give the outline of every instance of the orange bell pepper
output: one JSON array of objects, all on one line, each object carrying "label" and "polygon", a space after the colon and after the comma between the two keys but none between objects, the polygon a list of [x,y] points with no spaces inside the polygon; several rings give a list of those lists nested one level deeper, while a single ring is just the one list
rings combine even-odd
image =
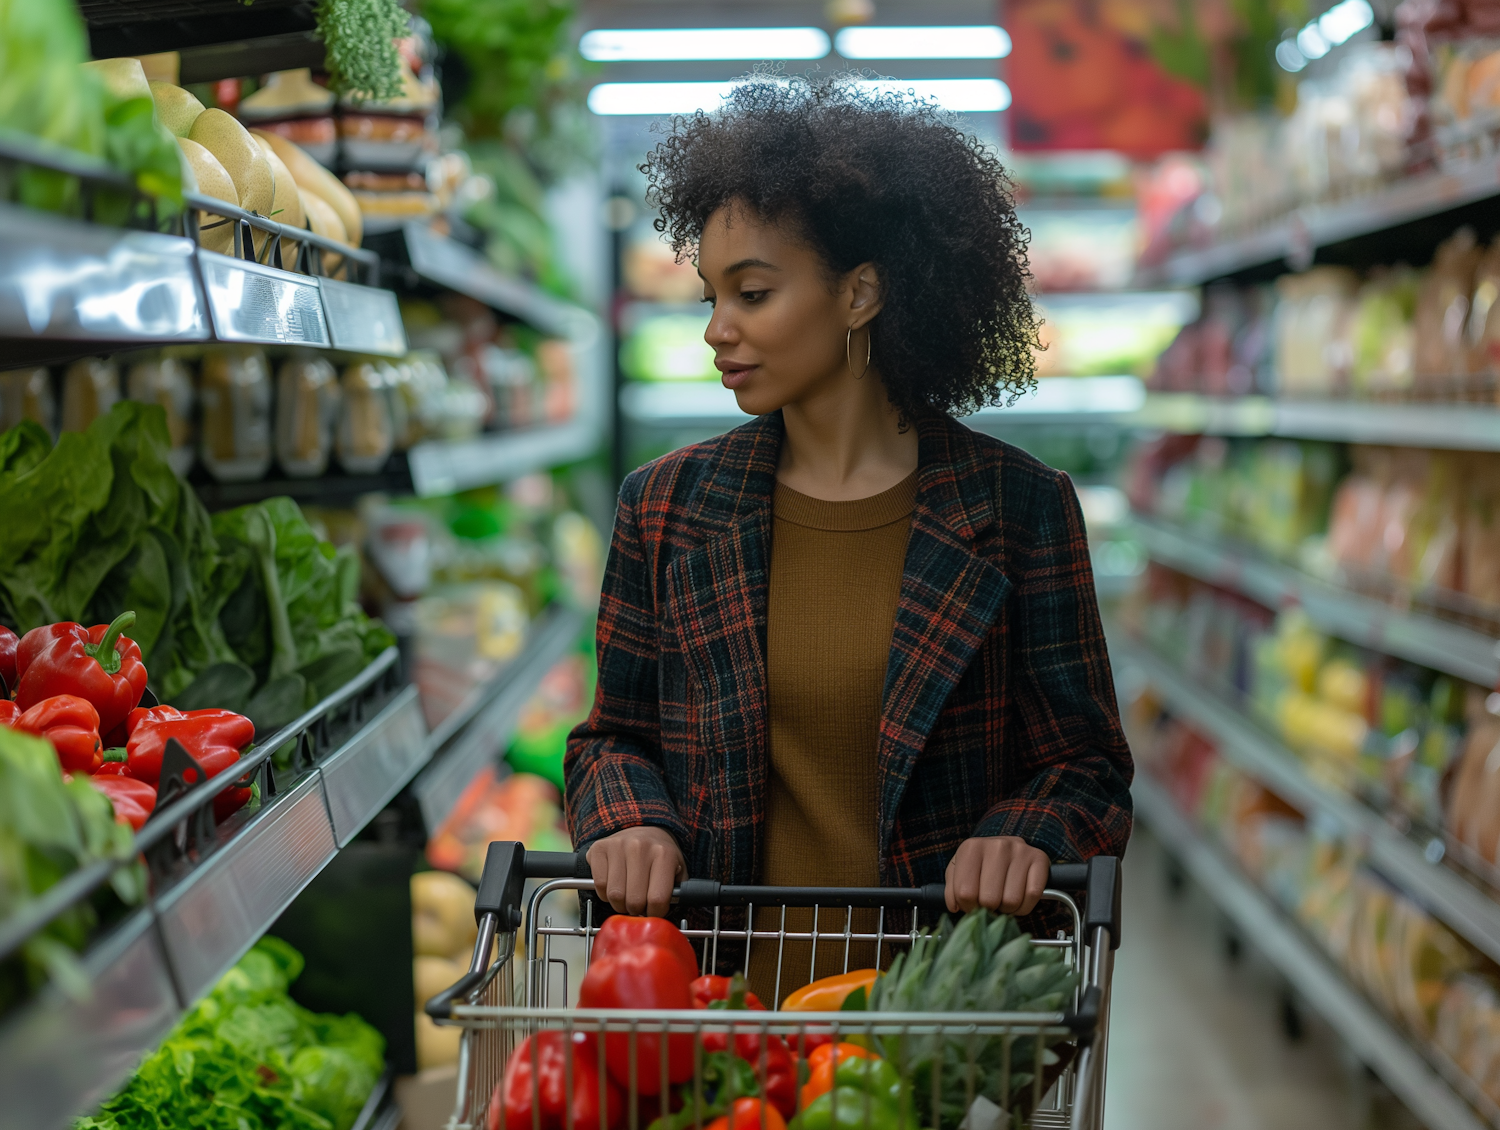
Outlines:
[{"label": "orange bell pepper", "polygon": [[807,1058],[810,1073],[807,1081],[802,1087],[800,1093],[800,1107],[805,1110],[817,1097],[833,1089],[836,1066],[836,1062],[857,1058],[876,1059],[881,1058],[862,1046],[844,1042],[836,1045],[828,1044],[815,1048]]},{"label": "orange bell pepper", "polygon": [[847,997],[862,986],[867,994],[882,972],[876,969],[862,969],[817,980],[791,993],[782,1003],[782,1010],[826,1012],[839,1011]]}]

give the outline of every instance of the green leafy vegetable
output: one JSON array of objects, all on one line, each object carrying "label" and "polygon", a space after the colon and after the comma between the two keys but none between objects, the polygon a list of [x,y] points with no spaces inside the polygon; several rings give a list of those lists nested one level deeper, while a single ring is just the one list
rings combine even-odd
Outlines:
[{"label": "green leafy vegetable", "polygon": [[319,0],[316,15],[318,33],[325,45],[327,65],[333,90],[364,100],[392,99],[402,95],[402,86],[397,53],[392,40],[408,34],[408,17],[395,0]]},{"label": "green leafy vegetable", "polygon": [[284,941],[269,936],[261,940],[178,1025],[156,1052],[149,1056],[123,1090],[104,1104],[96,1115],[76,1121],[74,1130],[349,1130],[384,1068],[384,1041],[378,1032],[358,1017],[315,1014],[292,1001],[286,991],[302,970],[302,957]]},{"label": "green leafy vegetable", "polygon": [[[41,739],[0,726],[0,921],[12,917],[71,872],[102,859],[130,860],[132,837],[129,827],[116,821],[109,801],[83,779],[65,782],[52,745]],[[0,1010],[9,1006],[50,978],[67,991],[82,992],[86,987],[73,953],[82,947],[97,919],[93,904],[83,902],[72,906],[26,942],[18,957],[0,962]],[[143,888],[135,867],[124,868],[117,877],[114,891],[127,901],[139,901]]]}]

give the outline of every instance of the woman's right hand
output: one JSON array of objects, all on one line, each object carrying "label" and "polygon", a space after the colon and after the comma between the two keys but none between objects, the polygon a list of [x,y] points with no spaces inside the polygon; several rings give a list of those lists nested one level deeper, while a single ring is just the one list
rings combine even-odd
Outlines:
[{"label": "woman's right hand", "polygon": [[685,860],[675,840],[666,830],[656,827],[642,826],[623,830],[595,842],[588,850],[587,855],[598,895],[608,901],[616,912],[633,915],[666,916],[673,886],[686,876]]}]

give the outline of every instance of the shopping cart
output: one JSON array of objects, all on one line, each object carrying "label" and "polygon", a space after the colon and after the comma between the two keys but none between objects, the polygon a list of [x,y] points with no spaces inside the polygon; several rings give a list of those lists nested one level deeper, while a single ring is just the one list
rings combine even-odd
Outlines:
[{"label": "shopping cart", "polygon": [[[541,913],[544,899],[558,891],[594,892],[583,855],[527,851],[518,842],[491,843],[476,899],[478,937],[468,974],[425,1006],[437,1023],[462,1025],[456,1107],[447,1130],[575,1130],[572,1102],[567,1102],[565,1126],[542,1123],[539,1100],[524,1125],[506,1124],[501,1104],[490,1105],[512,1050],[527,1036],[544,1032],[567,1033],[564,1095],[574,1095],[574,1038],[583,1032],[597,1035],[600,1110],[604,1109],[604,1037],[629,1041],[630,1090],[615,1130],[647,1130],[660,1107],[636,1091],[637,1042],[642,1040],[642,1061],[661,1064],[659,1094],[668,1093],[667,1056],[654,1056],[670,1035],[691,1035],[696,1077],[687,1085],[701,1104],[704,1033],[750,1034],[765,1048],[768,1036],[782,1036],[793,1047],[806,1047],[808,1034],[875,1045],[881,1038],[923,1039],[959,1048],[959,1070],[934,1070],[927,1075],[932,1110],[902,1108],[901,1130],[952,1125],[957,1093],[963,1090],[961,1130],[1009,1130],[1023,1122],[1038,1130],[1101,1130],[1113,951],[1120,939],[1120,873],[1117,858],[1098,857],[1085,864],[1053,864],[1043,899],[1063,905],[1073,929],[1034,944],[1062,949],[1081,977],[1065,1012],[953,1013],[726,1011],[635,1011],[570,1009],[550,1001],[554,938],[581,938],[585,964],[597,927],[591,898],[582,898],[579,924],[555,925]],[[829,889],[723,885],[713,881],[685,880],[673,891],[674,907],[712,917],[711,925],[683,930],[701,948],[703,968],[711,972],[735,946],[748,969],[751,946],[795,942],[826,946],[842,947],[845,972],[853,943],[872,943],[881,957],[916,940],[918,912],[942,913],[944,887]],[[999,1097],[1010,1096],[1011,1115],[976,1091],[976,1080],[1004,1071]],[[811,929],[787,930],[787,907],[813,908]],[[858,907],[877,912],[875,932],[853,927]],[[838,911],[839,928],[818,931],[819,907]],[[723,925],[723,909],[744,908],[743,926]],[[1012,1071],[1032,1078],[1019,1100],[1011,1087]],[[780,908],[779,929],[762,929],[766,908]],[[702,1130],[712,1117],[697,1117],[698,1107],[690,1130]],[[834,1124],[849,1129],[848,1110]],[[540,1074],[532,1041],[533,1079]],[[854,1130],[876,1129],[855,1119]]]}]

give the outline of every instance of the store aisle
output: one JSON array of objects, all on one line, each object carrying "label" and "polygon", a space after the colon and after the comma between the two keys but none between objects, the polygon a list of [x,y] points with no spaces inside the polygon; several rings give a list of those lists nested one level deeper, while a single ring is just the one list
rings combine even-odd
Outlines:
[{"label": "store aisle", "polygon": [[1139,823],[1125,862],[1125,943],[1117,957],[1105,1123],[1108,1130],[1414,1130],[1419,1125],[1374,1078],[1348,1059],[1337,1037],[1314,1015],[1301,1012],[1302,1037],[1294,1043],[1283,1034],[1282,981],[1247,945],[1238,962],[1229,961],[1222,923],[1207,896],[1188,881],[1176,898],[1168,889],[1164,851]]}]

